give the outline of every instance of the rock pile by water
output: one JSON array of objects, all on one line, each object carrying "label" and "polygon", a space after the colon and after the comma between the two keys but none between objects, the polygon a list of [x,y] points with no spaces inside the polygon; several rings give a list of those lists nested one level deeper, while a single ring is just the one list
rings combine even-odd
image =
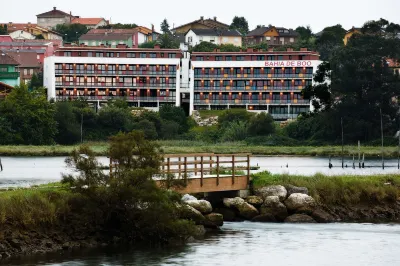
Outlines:
[{"label": "rock pile by water", "polygon": [[194,110],[196,111],[193,111],[193,115],[192,116],[197,125],[202,127],[206,126],[210,126],[217,125],[218,123],[218,116],[209,117],[204,119],[202,119],[198,111]]},{"label": "rock pile by water", "polygon": [[303,187],[287,186],[287,187],[276,185],[259,188],[254,191],[254,195],[243,198],[238,197],[232,198],[223,198],[222,205],[217,203],[214,208],[209,201],[203,200],[199,200],[192,196],[188,195],[183,196],[182,201],[184,204],[185,213],[182,218],[193,220],[198,225],[207,228],[217,228],[223,225],[223,221],[239,221],[248,220],[256,222],[265,222],[306,223],[325,223],[337,221],[334,217],[317,205],[316,201],[312,197],[308,195],[308,189]]}]

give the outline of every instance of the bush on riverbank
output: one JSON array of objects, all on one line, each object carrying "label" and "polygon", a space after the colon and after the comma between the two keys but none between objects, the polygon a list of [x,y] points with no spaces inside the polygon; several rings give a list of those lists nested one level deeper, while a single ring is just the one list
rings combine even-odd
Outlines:
[{"label": "bush on riverbank", "polygon": [[341,176],[329,176],[318,174],[311,176],[300,176],[283,174],[279,175],[272,174],[268,172],[263,172],[253,175],[253,183],[254,187],[260,187],[270,185],[282,185],[284,186],[291,185],[308,188],[312,197],[320,203],[329,205],[342,204],[369,204],[392,203],[396,201],[400,195],[400,175],[354,176],[349,175]]}]

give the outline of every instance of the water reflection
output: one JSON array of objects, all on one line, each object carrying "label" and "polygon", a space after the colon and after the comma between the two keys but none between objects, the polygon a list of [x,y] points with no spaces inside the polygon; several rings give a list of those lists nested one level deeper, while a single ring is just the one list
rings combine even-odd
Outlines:
[{"label": "water reflection", "polygon": [[283,266],[322,265],[326,266],[341,265],[400,265],[400,256],[396,254],[400,247],[400,225],[346,224],[319,224],[313,225],[265,224],[245,222],[243,223],[228,223],[224,225],[221,233],[209,236],[203,241],[194,242],[182,247],[172,247],[160,249],[142,249],[123,247],[106,248],[68,253],[61,253],[9,261],[7,265],[45,265],[49,266],[62,265],[144,265],[148,266],[159,265],[219,265],[223,266],[240,265],[272,265]]}]

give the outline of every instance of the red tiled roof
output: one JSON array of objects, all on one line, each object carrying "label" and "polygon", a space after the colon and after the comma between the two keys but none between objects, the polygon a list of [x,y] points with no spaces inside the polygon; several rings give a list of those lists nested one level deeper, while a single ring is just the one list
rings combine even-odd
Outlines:
[{"label": "red tiled roof", "polygon": [[37,26],[37,24],[29,23],[11,23],[11,26],[10,23],[0,23],[0,25],[7,25],[8,34],[9,33],[19,30],[23,30],[26,31],[26,29],[31,28],[33,28]]},{"label": "red tiled roof", "polygon": [[0,52],[0,65],[19,65],[19,63],[12,57],[5,53],[1,51]]},{"label": "red tiled roof", "polygon": [[135,27],[134,29],[92,29],[86,34],[103,34],[107,33],[124,34],[133,34],[137,32],[138,31]]},{"label": "red tiled roof", "polygon": [[29,52],[20,52],[15,51],[11,52],[7,52],[7,55],[11,56],[14,59],[19,63],[19,67],[24,68],[28,67],[33,68],[38,68],[41,66],[38,59],[37,58],[37,54],[35,51]]},{"label": "red tiled roof", "polygon": [[69,16],[71,15],[67,13],[60,10],[57,10],[55,6],[53,9],[54,10],[47,11],[49,12],[42,13],[37,15],[37,17],[62,17]]},{"label": "red tiled roof", "polygon": [[99,24],[102,20],[105,20],[102,18],[74,18],[71,23],[74,24],[91,25],[95,25]]}]

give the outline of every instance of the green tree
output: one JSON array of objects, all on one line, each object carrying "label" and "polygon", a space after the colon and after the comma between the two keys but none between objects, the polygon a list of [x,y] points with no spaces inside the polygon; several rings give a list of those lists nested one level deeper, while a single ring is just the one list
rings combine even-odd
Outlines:
[{"label": "green tree", "polygon": [[[386,26],[379,21],[374,24],[382,25],[380,30],[374,30],[377,34],[363,34],[352,37],[347,45],[333,54],[329,63],[321,64],[315,77],[316,85],[305,89],[303,93],[306,98],[312,99],[317,111],[324,113],[312,119],[317,120],[327,128],[333,126],[331,135],[319,130],[314,135],[324,139],[333,134],[336,139],[340,135],[340,121],[342,117],[348,134],[347,138],[353,140],[371,140],[380,136],[380,110],[382,110],[386,133],[392,134],[397,127],[396,123],[398,104],[394,99],[400,94],[400,82],[399,78],[388,65],[387,58],[396,59],[400,58],[400,40],[385,33]],[[362,30],[366,32],[370,29],[373,22],[369,22]],[[324,119],[319,119],[322,115]]]},{"label": "green tree", "polygon": [[119,132],[127,132],[131,131],[134,127],[134,121],[132,116],[129,110],[120,108],[113,106],[108,106],[103,108],[99,111],[97,119],[97,123],[99,127],[99,129],[102,133],[102,138],[106,138],[113,135],[117,134]]},{"label": "green tree", "polygon": [[235,16],[230,26],[230,29],[238,30],[242,35],[246,35],[249,31],[249,28],[247,20],[243,17],[241,17]]},{"label": "green tree", "polygon": [[170,29],[169,29],[170,27],[168,22],[166,18],[162,21],[162,22],[160,26],[161,27],[161,31],[165,34],[169,34],[170,33]]},{"label": "green tree", "polygon": [[7,35],[8,34],[7,30],[7,26],[5,23],[4,25],[0,25],[0,35]]},{"label": "green tree", "polygon": [[63,101],[65,102],[57,102],[55,105],[55,113],[54,118],[57,123],[57,133],[55,137],[56,143],[65,145],[69,145],[77,143],[80,141],[80,125],[74,112],[72,103]]},{"label": "green tree", "polygon": [[[43,89],[29,91],[27,85],[21,85],[15,87],[8,96],[4,100],[0,102],[0,116],[3,120],[3,124],[9,133],[13,133],[12,143],[16,144],[39,145],[50,144],[54,144],[54,138],[57,132],[57,124],[54,119],[54,106],[48,102]],[[1,144],[4,138],[0,138],[0,142]]]},{"label": "green tree", "polygon": [[241,121],[246,123],[247,124],[249,122],[252,115],[251,113],[244,109],[231,109],[224,111],[218,118],[218,124],[220,128],[222,128],[226,127],[231,123],[235,122],[239,122]]},{"label": "green tree", "polygon": [[219,47],[215,44],[210,42],[206,42],[204,41],[202,42],[201,42],[192,48],[192,52],[212,52]]},{"label": "green tree", "polygon": [[30,89],[35,89],[43,87],[43,73],[41,72],[37,73],[34,73],[32,76],[32,78],[29,83],[28,86]]},{"label": "green tree", "polygon": [[305,26],[300,26],[296,28],[295,31],[300,34],[300,39],[305,40],[309,40],[312,36],[312,31],[310,27],[311,26],[303,27]]},{"label": "green tree", "polygon": [[42,40],[45,39],[43,35],[42,34],[38,34],[37,36],[36,34],[36,39]]},{"label": "green tree", "polygon": [[157,41],[160,45],[161,48],[166,49],[178,49],[180,44],[179,45],[179,41],[171,34],[167,33],[160,35]]},{"label": "green tree", "polygon": [[65,42],[78,42],[80,37],[88,32],[88,28],[84,25],[80,24],[58,24],[54,29],[54,30],[62,35]]},{"label": "green tree", "polygon": [[324,28],[321,35],[317,38],[316,43],[316,48],[317,50],[320,54],[320,58],[325,61],[330,59],[334,52],[340,49],[344,46],[343,40],[346,33],[346,30],[339,24],[334,26]]},{"label": "green tree", "polygon": [[160,108],[159,112],[161,119],[165,121],[172,121],[177,123],[180,127],[180,131],[181,133],[185,133],[189,131],[188,119],[186,115],[184,110],[180,107],[178,107],[170,105],[164,105]]},{"label": "green tree", "polygon": [[248,131],[250,136],[266,136],[274,133],[275,131],[275,127],[273,117],[269,114],[262,112],[257,115],[251,117],[248,127]]},{"label": "green tree", "polygon": [[139,130],[143,132],[146,139],[153,140],[157,139],[158,138],[158,134],[155,126],[154,123],[153,123],[146,119],[143,119],[134,125],[134,129]]},{"label": "green tree", "polygon": [[232,44],[223,44],[219,46],[218,49],[220,49],[221,52],[240,52],[241,48]]},{"label": "green tree", "polygon": [[157,41],[149,41],[151,42],[146,42],[139,45],[139,48],[142,48],[153,49],[154,47],[157,43]]},{"label": "green tree", "polygon": [[248,125],[249,124],[244,121],[236,121],[228,124],[224,129],[222,137],[222,141],[239,141],[243,140],[247,138],[249,129],[248,130]]}]

